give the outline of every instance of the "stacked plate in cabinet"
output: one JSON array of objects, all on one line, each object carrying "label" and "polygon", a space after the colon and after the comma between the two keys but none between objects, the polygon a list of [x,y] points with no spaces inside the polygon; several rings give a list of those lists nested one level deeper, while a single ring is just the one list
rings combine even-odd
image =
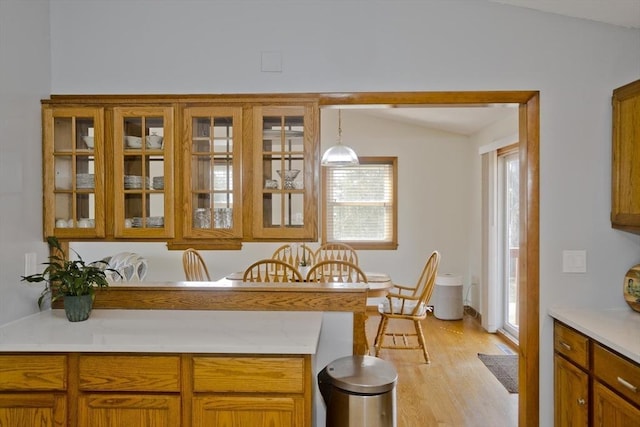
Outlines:
[{"label": "stacked plate in cabinet", "polygon": [[144,183],[144,188],[149,188],[149,178],[140,176],[130,175],[124,175],[124,189],[143,189],[143,181]]},{"label": "stacked plate in cabinet", "polygon": [[132,217],[132,227],[136,228],[140,228],[144,226],[148,228],[160,228],[164,227],[164,216],[154,216],[150,217],[146,217],[144,222],[142,217]]},{"label": "stacked plate in cabinet", "polygon": [[95,178],[94,174],[78,173],[80,174],[76,174],[76,188],[81,189],[93,189],[95,186]]},{"label": "stacked plate in cabinet", "polygon": [[152,181],[153,189],[159,190],[163,190],[164,188],[164,176],[155,176],[157,177],[153,177]]}]

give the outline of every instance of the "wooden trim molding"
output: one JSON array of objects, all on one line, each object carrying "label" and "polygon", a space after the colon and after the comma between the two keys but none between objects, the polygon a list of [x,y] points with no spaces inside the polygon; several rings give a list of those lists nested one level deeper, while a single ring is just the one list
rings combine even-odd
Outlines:
[{"label": "wooden trim molding", "polygon": [[382,92],[360,93],[321,93],[319,103],[321,107],[352,105],[428,106],[454,107],[487,106],[513,103],[519,105],[520,202],[520,255],[519,264],[520,274],[518,288],[520,308],[519,321],[520,328],[519,347],[520,354],[519,375],[519,427],[538,426],[539,422],[539,230],[539,131],[540,124],[539,114],[539,91],[502,91],[474,92]]}]

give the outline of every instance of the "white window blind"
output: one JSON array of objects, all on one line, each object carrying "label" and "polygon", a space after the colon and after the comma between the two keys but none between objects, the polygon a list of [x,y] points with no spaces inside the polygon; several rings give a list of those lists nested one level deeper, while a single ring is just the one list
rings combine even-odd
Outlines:
[{"label": "white window blind", "polygon": [[356,166],[329,168],[326,173],[325,190],[325,215],[326,241],[363,243],[370,242],[374,243],[391,242],[395,241],[394,228],[394,169],[393,162],[379,163],[367,163],[361,160],[361,164]]}]

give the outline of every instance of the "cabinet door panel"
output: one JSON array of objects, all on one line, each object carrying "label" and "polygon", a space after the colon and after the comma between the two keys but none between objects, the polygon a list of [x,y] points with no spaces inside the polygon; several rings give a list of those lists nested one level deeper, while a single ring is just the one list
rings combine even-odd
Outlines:
[{"label": "cabinet door panel", "polygon": [[110,394],[89,394],[80,396],[78,403],[78,426],[106,426],[165,427],[180,427],[180,397],[176,395],[160,395]]},{"label": "cabinet door panel", "polygon": [[588,389],[589,385],[588,374],[578,368],[560,356],[554,355],[555,373],[554,377],[555,405],[555,427],[572,426],[588,426],[588,412],[589,404]]},{"label": "cabinet door panel", "polygon": [[640,160],[640,79],[613,91],[612,103],[613,117],[612,165],[612,195],[611,218],[612,226],[636,233],[640,233],[640,169],[636,167]]},{"label": "cabinet door panel", "polygon": [[76,108],[64,107],[45,107],[43,111],[43,162],[44,184],[44,236],[54,235],[60,238],[96,238],[105,236],[104,139],[104,112],[102,108],[80,107]]},{"label": "cabinet door panel", "polygon": [[33,390],[39,391],[48,390],[65,390],[67,386],[67,358],[63,355],[0,355],[0,390],[20,391]]},{"label": "cabinet door panel", "polygon": [[173,107],[137,107],[126,108],[116,107],[114,111],[113,151],[114,155],[113,181],[114,191],[114,235],[118,238],[162,238],[173,237],[174,233],[173,219],[174,201],[173,170]]},{"label": "cabinet door panel", "polygon": [[593,422],[594,426],[621,427],[640,427],[640,409],[632,405],[600,383],[596,381],[594,384],[593,396],[594,404]]},{"label": "cabinet door panel", "polygon": [[241,238],[243,234],[242,219],[242,107],[193,107],[184,109],[184,133],[183,184],[184,210],[182,220],[183,235],[188,238],[208,238],[212,239]]},{"label": "cabinet door panel", "polygon": [[0,394],[0,426],[15,427],[63,427],[67,425],[66,402],[66,396],[63,394],[39,393],[25,393],[21,394]]},{"label": "cabinet door panel", "polygon": [[298,427],[305,426],[304,417],[304,400],[300,398],[279,397],[225,396],[198,396],[193,398],[193,427],[207,427],[211,426],[226,427],[244,426],[259,427]]},{"label": "cabinet door panel", "polygon": [[253,208],[250,220],[253,225],[253,237],[257,239],[317,239],[317,221],[318,153],[317,130],[319,113],[316,105],[303,105],[301,106],[263,107],[254,107],[253,112]]}]

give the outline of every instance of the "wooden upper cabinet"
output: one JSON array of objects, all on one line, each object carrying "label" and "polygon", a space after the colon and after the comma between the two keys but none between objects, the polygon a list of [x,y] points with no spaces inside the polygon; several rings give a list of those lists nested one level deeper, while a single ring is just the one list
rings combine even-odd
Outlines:
[{"label": "wooden upper cabinet", "polygon": [[253,179],[253,207],[250,219],[253,235],[256,240],[265,239],[284,239],[317,240],[317,190],[319,182],[317,166],[319,145],[317,140],[319,119],[319,110],[316,104],[306,104],[298,106],[253,106],[253,163],[252,167]]},{"label": "wooden upper cabinet", "polygon": [[119,238],[171,238],[174,234],[173,222],[174,218],[173,151],[173,107],[114,107],[113,112],[113,176],[109,180],[113,185],[114,213],[113,217],[114,237]]},{"label": "wooden upper cabinet", "polygon": [[242,212],[243,207],[242,198],[242,107],[195,107],[185,108],[183,114],[183,132],[184,136],[181,174],[183,182],[182,192],[184,211],[181,219],[183,236],[188,239],[223,239],[232,238],[241,239],[243,235]]},{"label": "wooden upper cabinet", "polygon": [[169,249],[240,249],[243,241],[317,241],[318,228],[319,142],[319,110],[317,98],[288,96],[204,96],[155,95],[143,96],[106,95],[102,96],[59,95],[43,101],[44,235],[69,240],[105,240],[166,241]]},{"label": "wooden upper cabinet", "polygon": [[635,233],[640,235],[640,80],[631,83],[614,90],[612,100],[613,122],[612,167],[612,196],[611,219],[612,227]]},{"label": "wooden upper cabinet", "polygon": [[43,137],[44,236],[56,235],[61,238],[77,237],[82,238],[100,238],[105,236],[105,225],[104,206],[105,200],[104,157],[104,112],[102,108],[90,107],[60,107],[44,106],[43,111]]}]

